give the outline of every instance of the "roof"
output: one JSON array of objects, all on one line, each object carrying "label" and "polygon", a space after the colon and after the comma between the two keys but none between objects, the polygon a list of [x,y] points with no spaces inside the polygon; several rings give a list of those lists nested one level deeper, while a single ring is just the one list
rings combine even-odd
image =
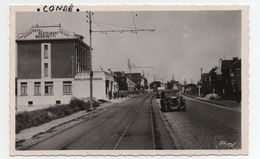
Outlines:
[{"label": "roof", "polygon": [[241,59],[233,63],[230,67],[233,68],[241,68]]},{"label": "roof", "polygon": [[221,67],[221,71],[225,70],[229,68],[241,68],[241,58],[240,60],[236,60],[232,59],[234,60],[223,60],[222,63]]},{"label": "roof", "polygon": [[41,26],[37,24],[35,25],[34,25],[26,31],[22,33],[19,33],[18,36],[17,40],[45,40],[62,39],[77,39],[83,41],[83,39],[84,37],[78,34],[73,33],[75,32],[70,32],[66,30],[61,27],[61,24],[57,25],[47,26]]},{"label": "roof", "polygon": [[212,68],[208,74],[211,74],[215,72],[218,68],[219,67],[215,67],[213,68]]},{"label": "roof", "polygon": [[233,60],[223,60],[222,63],[221,70],[224,70],[230,67],[231,64],[232,66]]},{"label": "roof", "polygon": [[203,72],[202,77],[204,77],[208,76],[208,73],[204,73]]},{"label": "roof", "polygon": [[123,72],[112,72],[119,78],[124,77],[122,73]]},{"label": "roof", "polygon": [[142,79],[141,73],[126,73],[126,75],[132,79],[135,83],[139,83],[143,80]]}]

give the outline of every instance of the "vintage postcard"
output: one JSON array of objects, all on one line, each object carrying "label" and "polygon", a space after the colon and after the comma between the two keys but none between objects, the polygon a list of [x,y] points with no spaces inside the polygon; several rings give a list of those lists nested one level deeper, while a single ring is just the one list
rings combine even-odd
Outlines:
[{"label": "vintage postcard", "polygon": [[14,5],[10,7],[10,62],[10,156],[20,155],[25,156],[35,155],[39,156],[58,155],[81,155],[85,156],[98,155],[164,156],[179,155],[248,155],[248,82],[248,63],[249,47],[248,6],[238,5],[207,5],[203,6],[185,5],[65,5]]}]

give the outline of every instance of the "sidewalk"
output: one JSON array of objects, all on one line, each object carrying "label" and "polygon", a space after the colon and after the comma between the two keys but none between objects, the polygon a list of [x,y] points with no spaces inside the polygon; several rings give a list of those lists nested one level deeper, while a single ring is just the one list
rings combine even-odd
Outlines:
[{"label": "sidewalk", "polygon": [[232,100],[210,100],[194,95],[185,94],[183,93],[182,95],[192,98],[202,101],[210,103],[215,104],[222,106],[228,107],[236,109],[240,109],[241,107],[241,103],[237,103],[236,101]]},{"label": "sidewalk", "polygon": [[[23,141],[34,137],[40,134],[44,134],[44,133],[62,125],[67,124],[71,126],[78,123],[79,121],[79,119],[85,116],[89,116],[100,113],[118,104],[126,102],[126,100],[132,98],[130,97],[131,98],[116,99],[100,104],[101,105],[94,110],[90,112],[86,112],[85,110],[81,111],[78,112],[62,118],[56,119],[52,121],[38,126],[25,129],[21,131],[17,134],[15,135],[16,137],[16,141]],[[72,122],[75,121],[74,123]]]}]

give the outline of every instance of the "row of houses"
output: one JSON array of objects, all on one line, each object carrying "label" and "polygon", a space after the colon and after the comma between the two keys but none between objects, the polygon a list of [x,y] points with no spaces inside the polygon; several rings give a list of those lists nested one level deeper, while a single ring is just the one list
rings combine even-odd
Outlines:
[{"label": "row of houses", "polygon": [[[17,65],[16,78],[16,107],[20,110],[26,110],[27,107],[37,107],[41,108],[46,106],[58,104],[68,104],[72,97],[83,98],[88,98],[90,95],[90,68],[91,64],[90,47],[83,41],[84,37],[75,33],[64,30],[59,23],[59,25],[49,26],[41,26],[37,25],[33,26],[23,33],[19,34],[16,41],[17,47],[16,61]],[[119,96],[119,94],[137,91],[139,91],[147,85],[147,80],[139,73],[125,73],[122,71],[112,71],[109,69],[101,69],[99,70],[94,70],[92,79],[93,81],[93,97],[100,99],[111,99],[114,95]]]},{"label": "row of houses", "polygon": [[241,99],[241,59],[234,57],[233,59],[229,60],[227,60],[219,59],[219,66],[217,66],[213,68],[207,73],[203,73],[201,76],[201,92],[204,94],[212,93],[216,93],[222,97],[224,99],[230,99],[237,100],[239,103]]}]

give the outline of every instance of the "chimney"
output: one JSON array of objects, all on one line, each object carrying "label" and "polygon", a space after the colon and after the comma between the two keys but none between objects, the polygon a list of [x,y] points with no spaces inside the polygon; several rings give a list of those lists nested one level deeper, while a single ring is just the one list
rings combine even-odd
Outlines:
[{"label": "chimney", "polygon": [[238,57],[233,57],[233,61],[236,62],[234,61],[238,61]]}]

